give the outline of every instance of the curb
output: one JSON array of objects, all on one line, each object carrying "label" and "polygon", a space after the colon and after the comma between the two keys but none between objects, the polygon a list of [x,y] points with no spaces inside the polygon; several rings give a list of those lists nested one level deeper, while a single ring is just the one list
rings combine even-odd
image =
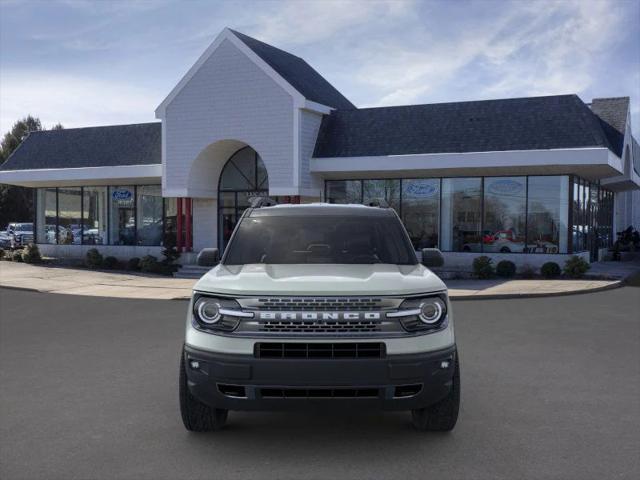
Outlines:
[{"label": "curb", "polygon": [[[451,295],[450,296],[451,301],[489,300],[499,300],[518,299],[537,298],[554,297],[576,295],[592,293],[616,289],[625,286],[624,280],[619,280],[612,284],[603,286],[586,289],[561,292],[537,293],[520,293],[498,294]],[[186,295],[163,299],[144,297],[140,298],[122,297],[101,297],[104,298],[113,298],[137,300],[156,300],[183,301],[191,299],[189,295]],[[0,285],[0,289],[29,291],[29,292],[57,294],[57,292],[50,292],[28,287],[24,287],[6,286]],[[94,296],[92,295],[77,295],[80,296]]]},{"label": "curb", "polygon": [[543,298],[548,297],[555,297],[576,295],[594,293],[620,288],[626,285],[623,280],[618,280],[615,283],[608,285],[586,289],[561,292],[537,293],[523,293],[501,294],[492,294],[462,295],[458,296],[454,295],[449,295],[450,301],[488,300],[511,299]]}]

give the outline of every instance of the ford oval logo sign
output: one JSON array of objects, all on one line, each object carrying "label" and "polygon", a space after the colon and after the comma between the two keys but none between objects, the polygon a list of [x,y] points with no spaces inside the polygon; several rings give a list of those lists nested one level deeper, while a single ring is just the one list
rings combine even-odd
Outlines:
[{"label": "ford oval logo sign", "polygon": [[438,194],[438,188],[437,184],[429,183],[420,183],[416,182],[414,183],[410,183],[405,190],[408,195],[412,197],[419,197],[423,198],[426,197],[430,197]]},{"label": "ford oval logo sign", "polygon": [[131,191],[124,189],[117,189],[112,192],[112,197],[114,200],[121,201],[131,200],[132,196],[132,195]]},{"label": "ford oval logo sign", "polygon": [[523,190],[523,186],[520,182],[513,180],[507,179],[502,180],[497,180],[491,183],[488,190],[492,193],[498,195],[514,195],[519,193]]}]

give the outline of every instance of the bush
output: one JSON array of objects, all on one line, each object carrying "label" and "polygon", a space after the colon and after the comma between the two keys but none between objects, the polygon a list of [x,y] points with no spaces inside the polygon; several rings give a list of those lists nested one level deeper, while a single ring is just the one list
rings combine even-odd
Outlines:
[{"label": "bush", "polygon": [[160,269],[160,265],[156,257],[151,255],[145,255],[140,261],[140,267],[141,271],[149,273],[158,273]]},{"label": "bush", "polygon": [[481,279],[487,279],[492,277],[494,273],[494,269],[491,258],[485,256],[481,256],[474,259],[473,264],[473,269],[476,276]]},{"label": "bush", "polygon": [[22,252],[18,251],[13,251],[11,255],[11,260],[15,262],[18,262],[23,263]]},{"label": "bush", "polygon": [[118,267],[118,263],[119,263],[116,257],[110,256],[106,256],[108,257],[105,257],[102,263],[103,268],[108,269],[115,269]]},{"label": "bush", "polygon": [[38,247],[36,244],[28,244],[25,249],[22,253],[22,260],[26,263],[35,264],[43,262]]},{"label": "bush", "polygon": [[516,271],[516,264],[511,261],[506,260],[502,260],[497,264],[496,269],[496,274],[500,277],[507,278],[511,278],[515,275]]},{"label": "bush", "polygon": [[96,248],[92,248],[87,251],[86,258],[86,262],[85,262],[88,267],[93,269],[102,267],[103,261],[103,257]]},{"label": "bush", "polygon": [[579,278],[583,276],[590,268],[589,263],[585,261],[582,257],[577,256],[573,256],[565,262],[564,272],[568,277],[575,278]]},{"label": "bush", "polygon": [[1,248],[0,249],[0,260],[4,259],[5,255],[5,250]]},{"label": "bush", "polygon": [[140,270],[140,258],[136,257],[133,257],[127,261],[126,268],[127,270],[131,270],[135,271]]},{"label": "bush", "polygon": [[556,278],[560,276],[561,272],[561,268],[557,263],[553,262],[547,262],[541,266],[541,273],[543,277],[548,278]]}]

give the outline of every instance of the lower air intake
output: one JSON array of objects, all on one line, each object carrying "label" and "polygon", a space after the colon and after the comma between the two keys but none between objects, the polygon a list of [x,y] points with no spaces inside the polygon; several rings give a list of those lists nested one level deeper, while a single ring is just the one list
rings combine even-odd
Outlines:
[{"label": "lower air intake", "polygon": [[340,388],[263,388],[259,390],[262,398],[375,398],[379,397],[379,389],[373,388],[352,388],[350,389]]}]

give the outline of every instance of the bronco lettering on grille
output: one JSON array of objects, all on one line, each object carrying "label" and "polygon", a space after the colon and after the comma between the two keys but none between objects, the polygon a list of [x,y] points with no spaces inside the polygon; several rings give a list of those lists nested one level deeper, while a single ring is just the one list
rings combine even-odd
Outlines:
[{"label": "bronco lettering on grille", "polygon": [[380,312],[258,312],[259,319],[264,320],[364,320],[378,320],[382,317]]}]

